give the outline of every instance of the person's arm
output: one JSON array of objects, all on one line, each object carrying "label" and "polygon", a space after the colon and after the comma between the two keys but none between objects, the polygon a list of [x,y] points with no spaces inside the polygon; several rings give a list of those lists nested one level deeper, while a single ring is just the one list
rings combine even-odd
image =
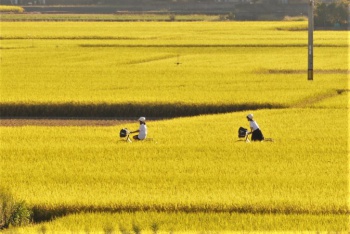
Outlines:
[{"label": "person's arm", "polygon": [[250,132],[248,131],[247,130],[246,135],[252,134],[253,130],[253,128],[251,126],[250,129],[251,131]]},{"label": "person's arm", "polygon": [[130,131],[131,135],[133,133],[135,133],[139,132],[139,130],[136,130],[134,131]]}]

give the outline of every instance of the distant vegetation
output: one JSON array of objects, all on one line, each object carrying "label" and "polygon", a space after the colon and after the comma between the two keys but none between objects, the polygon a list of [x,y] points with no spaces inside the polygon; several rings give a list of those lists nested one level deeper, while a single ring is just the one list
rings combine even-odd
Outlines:
[{"label": "distant vegetation", "polygon": [[[279,9],[283,13],[276,14],[277,10],[273,8],[284,6],[280,4],[269,2],[272,4],[242,4],[231,9],[223,9],[209,13],[205,9],[200,8],[201,4],[193,6],[194,12],[186,12],[186,4],[183,5],[184,9],[180,10],[172,11],[168,9],[162,9],[150,11],[144,10],[144,11],[128,9],[124,11],[111,11],[107,14],[102,14],[103,10],[102,5],[78,6],[71,8],[63,5],[59,6],[42,5],[30,14],[2,14],[0,21],[216,21],[257,20],[268,21],[282,20],[293,21],[306,21],[307,17],[304,12],[299,15],[295,15],[295,10],[286,12],[284,8]],[[349,27],[349,0],[338,0],[331,3],[327,3],[316,1],[314,13],[315,29],[328,27],[343,28]],[[25,8],[18,6],[0,5],[0,13],[23,13]],[[46,14],[44,8],[49,8],[51,12],[60,11],[65,12],[65,14]],[[84,11],[96,11],[95,14],[78,14],[71,9],[79,9],[79,13],[85,13]],[[307,5],[305,7],[298,10],[307,10]],[[254,13],[247,14],[248,9]],[[161,8],[161,4],[156,6]],[[130,6],[135,7],[132,3]],[[215,8],[215,4],[211,6]],[[294,5],[290,4],[291,8]]]},{"label": "distant vegetation", "polygon": [[192,14],[153,14],[149,13],[141,14],[124,13],[120,14],[5,14],[1,15],[1,21],[83,21],[99,21],[112,22],[135,21],[150,21],[148,22],[157,21],[218,21],[221,19],[219,15]]},{"label": "distant vegetation", "polygon": [[291,16],[293,17],[289,16],[285,16],[283,20],[286,21],[306,21],[309,19],[305,16]]},{"label": "distant vegetation", "polygon": [[317,3],[315,7],[315,19],[314,17],[316,27],[320,27],[339,26],[337,27],[344,26],[349,26],[349,0],[338,0],[337,2],[329,3],[329,4],[321,2]]},{"label": "distant vegetation", "polygon": [[0,13],[22,13],[24,12],[24,8],[19,6],[12,6],[0,5]]}]

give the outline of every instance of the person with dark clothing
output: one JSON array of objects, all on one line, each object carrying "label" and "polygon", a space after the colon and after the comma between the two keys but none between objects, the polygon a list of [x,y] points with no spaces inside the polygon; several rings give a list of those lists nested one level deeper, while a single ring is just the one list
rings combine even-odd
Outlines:
[{"label": "person with dark clothing", "polygon": [[262,132],[259,127],[259,126],[255,120],[253,120],[253,114],[249,114],[248,113],[247,118],[250,123],[250,127],[251,131],[246,133],[248,134],[252,134],[251,139],[253,141],[263,141],[264,139],[263,133]]}]

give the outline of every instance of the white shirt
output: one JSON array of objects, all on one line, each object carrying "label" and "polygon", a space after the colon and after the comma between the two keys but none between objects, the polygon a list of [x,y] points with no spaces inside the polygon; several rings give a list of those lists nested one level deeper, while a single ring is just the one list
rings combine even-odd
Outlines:
[{"label": "white shirt", "polygon": [[139,131],[138,138],[141,140],[145,139],[147,135],[147,126],[145,124],[141,124],[139,128]]},{"label": "white shirt", "polygon": [[259,127],[257,123],[253,120],[248,122],[250,123],[250,127],[254,130],[251,131],[254,131],[258,129],[259,129]]}]

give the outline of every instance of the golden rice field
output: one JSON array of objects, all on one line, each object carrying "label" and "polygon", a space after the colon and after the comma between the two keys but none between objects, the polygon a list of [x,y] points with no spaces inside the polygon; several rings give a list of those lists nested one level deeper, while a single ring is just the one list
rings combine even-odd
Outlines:
[{"label": "golden rice field", "polygon": [[[117,230],[124,227],[129,229],[134,221],[145,230],[150,230],[152,223],[159,221],[159,229],[165,231],[218,231],[309,230],[327,230],[346,231],[348,227],[348,132],[344,130],[344,121],[348,115],[345,109],[286,109],[255,111],[255,115],[266,136],[275,138],[275,143],[247,143],[237,140],[237,126],[246,126],[245,113],[242,112],[149,122],[149,132],[154,141],[127,143],[118,139],[119,127],[1,127],[2,175],[1,185],[9,187],[18,198],[24,199],[35,208],[37,218],[55,217],[77,212],[88,212],[87,218],[82,214],[59,219],[46,224],[39,224],[23,229],[24,234],[28,231],[35,232],[44,225],[49,231],[60,230],[69,232],[73,230],[86,230],[103,231],[100,226],[111,225]],[[122,125],[131,129],[137,128],[137,123]]]},{"label": "golden rice field", "polygon": [[[325,32],[315,31],[315,72],[318,78],[313,82],[306,82],[307,56],[307,33],[299,30],[306,27],[306,22],[267,22],[253,23],[231,22],[155,23],[94,23],[72,22],[63,23],[47,22],[0,22],[2,30],[1,35],[2,86],[1,91],[1,112],[3,116],[36,116],[40,115],[97,117],[136,116],[143,114],[149,116],[168,116],[233,111],[238,109],[293,106],[306,101],[311,97],[322,95],[336,95],[338,90],[347,89],[348,61],[348,33],[343,31]],[[256,92],[264,95],[255,95]]]},{"label": "golden rice field", "polygon": [[[307,34],[305,22],[273,22],[111,23],[29,23],[1,22],[1,72],[0,105],[1,117],[14,118],[23,116],[50,117],[118,117],[137,116],[174,118],[147,122],[150,141],[127,143],[119,139],[119,130],[124,127],[137,130],[138,122],[112,126],[0,126],[1,175],[0,186],[10,190],[17,199],[26,201],[33,211],[33,224],[24,227],[1,230],[5,233],[163,233],[213,232],[217,233],[268,232],[349,232],[349,170],[349,76],[348,31],[315,31],[315,68],[314,81],[307,81]],[[274,142],[245,143],[237,138],[238,127],[249,127],[245,116],[252,111],[265,136],[273,138]]]}]

